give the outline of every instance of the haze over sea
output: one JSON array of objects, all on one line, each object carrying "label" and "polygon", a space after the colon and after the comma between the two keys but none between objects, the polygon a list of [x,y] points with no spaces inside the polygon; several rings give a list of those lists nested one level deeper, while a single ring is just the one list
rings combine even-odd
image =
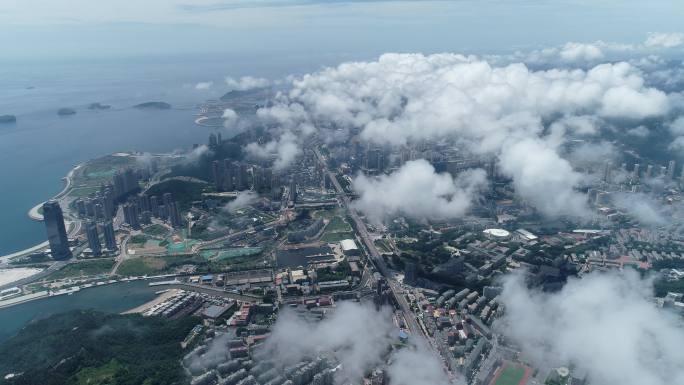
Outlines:
[{"label": "haze over sea", "polygon": [[[75,62],[0,62],[0,114],[16,114],[17,124],[0,124],[0,256],[27,248],[46,240],[42,223],[28,219],[27,210],[58,193],[64,186],[62,179],[75,164],[103,155],[120,151],[166,152],[191,147],[193,143],[204,143],[212,129],[194,125],[198,105],[205,100],[219,97],[228,90],[223,78],[230,76],[254,75],[275,78],[294,72],[317,69],[310,61],[303,62],[303,58],[225,57],[158,57],[143,58],[99,59]],[[174,107],[170,110],[139,110],[131,107],[146,101],[165,101]],[[111,105],[110,110],[88,110],[87,105],[94,102]],[[69,116],[57,116],[57,110],[63,107],[75,108],[77,114]],[[212,80],[214,84],[209,90],[195,90],[195,84]]]}]

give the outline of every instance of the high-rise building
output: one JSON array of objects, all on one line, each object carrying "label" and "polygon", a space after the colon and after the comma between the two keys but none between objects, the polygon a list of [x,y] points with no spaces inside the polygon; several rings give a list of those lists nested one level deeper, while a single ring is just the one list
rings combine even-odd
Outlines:
[{"label": "high-rise building", "polygon": [[384,154],[382,149],[378,148],[370,149],[370,147],[366,153],[365,160],[365,168],[369,170],[377,170],[382,171],[384,168]]},{"label": "high-rise building", "polygon": [[152,215],[150,211],[142,211],[140,215],[140,220],[141,224],[147,225],[151,224],[151,219]]},{"label": "high-rise building", "polygon": [[212,169],[212,174],[216,190],[221,191],[223,186],[222,183],[222,179],[220,171],[220,167],[219,161],[215,160],[214,160],[211,165]]},{"label": "high-rise building", "polygon": [[245,164],[235,164],[233,168],[235,184],[235,189],[239,191],[245,190],[249,188],[248,178],[247,165]]},{"label": "high-rise building", "polygon": [[408,284],[415,284],[415,283],[417,279],[417,268],[416,264],[411,262],[407,262],[405,265],[405,277],[404,281]]},{"label": "high-rise building", "polygon": [[645,172],[644,177],[645,179],[649,179],[653,177],[653,165],[648,165]]},{"label": "high-rise building", "polygon": [[271,191],[272,187],[273,187],[272,182],[273,184],[273,172],[271,168],[264,168],[262,171],[263,186],[265,190],[270,191]]},{"label": "high-rise building", "polygon": [[82,217],[86,215],[86,211],[85,202],[83,199],[79,198],[78,198],[75,203],[79,216],[83,216]]},{"label": "high-rise building", "polygon": [[670,160],[672,161],[669,161],[667,169],[667,179],[670,180],[674,179],[676,163],[674,160]]},{"label": "high-rise building", "polygon": [[109,185],[105,187],[103,194],[103,200],[105,208],[105,218],[108,219],[115,215],[115,210],[114,197],[113,186]]},{"label": "high-rise building", "polygon": [[118,201],[122,198],[125,193],[124,188],[124,178],[121,172],[117,171],[112,178],[113,184],[114,199]]},{"label": "high-rise building", "polygon": [[168,206],[169,208],[169,221],[174,228],[179,228],[183,226],[183,224],[182,219],[180,215],[180,211],[176,202],[170,202]]},{"label": "high-rise building", "polygon": [[139,203],[141,212],[147,211],[151,211],[150,208],[150,203],[149,196],[144,194],[139,196]]},{"label": "high-rise building", "polygon": [[150,200],[150,210],[153,216],[159,217],[160,216],[158,198],[157,200],[157,196],[151,196],[149,200]]},{"label": "high-rise building", "polygon": [[252,181],[253,190],[258,192],[263,190],[264,188],[263,177],[263,172],[261,167],[255,166],[252,169],[252,177],[253,183]]},{"label": "high-rise building", "polygon": [[123,205],[124,217],[125,222],[129,224],[133,229],[139,229],[140,225],[137,210],[134,204],[128,203]]},{"label": "high-rise building", "polygon": [[93,199],[87,198],[85,202],[86,214],[89,217],[94,217],[95,215],[95,208]]},{"label": "high-rise building", "polygon": [[107,220],[109,221],[104,222],[103,229],[104,235],[105,245],[108,250],[113,251],[117,250],[116,236],[114,230],[112,220]]},{"label": "high-rise building", "polygon": [[126,168],[123,173],[124,193],[127,194],[139,188],[138,183],[138,179],[136,174],[134,170],[130,168]]},{"label": "high-rise building", "polygon": [[89,221],[86,226],[86,233],[89,246],[92,252],[92,256],[100,256],[102,250],[97,229],[97,224],[93,221]]},{"label": "high-rise building", "polygon": [[67,235],[62,210],[57,201],[51,200],[43,204],[43,214],[47,236],[53,258],[58,260],[71,258],[72,254],[69,247]]},{"label": "high-rise building", "polygon": [[296,203],[297,201],[297,183],[295,178],[294,175],[291,179],[289,189],[289,199],[292,203]]},{"label": "high-rise building", "polygon": [[223,160],[223,186],[224,190],[229,191],[233,191],[235,188],[233,178],[234,180],[234,176],[232,162],[228,159]]},{"label": "high-rise building", "polygon": [[639,180],[640,174],[640,165],[639,163],[635,163],[634,166],[632,176],[632,180],[637,181]]}]

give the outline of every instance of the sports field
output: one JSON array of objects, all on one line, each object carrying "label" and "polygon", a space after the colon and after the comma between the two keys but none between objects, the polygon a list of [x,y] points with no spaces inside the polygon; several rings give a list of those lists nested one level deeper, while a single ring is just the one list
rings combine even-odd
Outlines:
[{"label": "sports field", "polygon": [[507,362],[498,369],[494,377],[490,383],[490,385],[525,385],[531,374],[532,370],[528,367]]}]

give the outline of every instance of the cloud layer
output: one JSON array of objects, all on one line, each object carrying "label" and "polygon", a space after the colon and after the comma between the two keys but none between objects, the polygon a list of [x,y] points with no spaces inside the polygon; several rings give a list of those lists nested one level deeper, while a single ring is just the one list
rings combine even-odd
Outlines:
[{"label": "cloud layer", "polygon": [[628,385],[661,385],[677,383],[684,383],[684,350],[680,349],[684,342],[684,331],[681,327],[681,322],[674,314],[655,307],[652,298],[653,293],[651,281],[640,279],[637,273],[630,270],[625,272],[593,273],[581,279],[571,279],[560,292],[551,294],[531,290],[526,287],[522,274],[513,275],[506,280],[501,298],[506,310],[502,323],[498,325],[501,331],[521,346],[525,355],[540,364],[555,366],[575,365],[579,371],[587,374],[591,385],[617,384]]},{"label": "cloud layer", "polygon": [[[597,135],[604,121],[615,119],[636,121],[668,114],[671,104],[670,97],[660,90],[647,86],[640,70],[625,62],[600,64],[588,69],[554,69],[535,71],[520,63],[496,65],[476,57],[453,54],[384,54],[377,61],[345,63],[294,79],[290,91],[277,97],[273,106],[258,110],[257,117],[285,132],[281,137],[261,146],[248,147],[248,152],[262,157],[267,153],[279,153],[278,164],[282,167],[294,158],[298,144],[291,133],[306,127],[308,132],[317,130],[324,137],[332,137],[331,132],[356,132],[362,140],[383,145],[398,146],[425,140],[449,140],[459,143],[477,156],[498,157],[502,171],[512,178],[518,194],[541,212],[550,216],[566,215],[585,219],[589,213],[584,197],[577,190],[583,177],[559,153],[559,148],[570,135]],[[561,51],[568,57],[600,58],[600,52],[584,45],[568,44]],[[380,206],[395,214],[400,206],[411,212],[415,202],[406,201],[401,204],[391,202]],[[367,196],[373,195],[366,178],[354,185]],[[452,203],[446,213],[461,213]],[[423,169],[422,177],[431,179],[430,170]],[[427,212],[422,205],[416,214]],[[369,209],[371,205],[361,202],[360,206]],[[435,208],[430,213],[446,212]]]},{"label": "cloud layer", "polygon": [[424,159],[408,162],[395,172],[389,175],[383,175],[376,177],[370,177],[360,174],[353,181],[353,189],[359,193],[359,199],[354,202],[355,208],[361,211],[374,220],[379,220],[400,214],[419,219],[428,218],[434,219],[458,217],[464,215],[471,206],[476,193],[486,185],[486,173],[480,169],[473,170],[463,173],[456,178],[446,173],[436,173],[434,167]]},{"label": "cloud layer", "polygon": [[[334,311],[318,322],[309,321],[286,309],[281,314],[263,348],[263,354],[284,366],[292,365],[305,359],[322,355],[332,355],[340,362],[343,375],[336,373],[336,378],[340,380],[346,377],[353,383],[358,383],[367,371],[378,366],[383,366],[391,343],[396,337],[396,328],[392,322],[388,308],[377,311],[369,305],[350,302],[338,302]],[[441,385],[449,383],[435,355],[429,352],[423,346],[410,346],[401,350],[393,356],[388,370],[391,385]]]}]

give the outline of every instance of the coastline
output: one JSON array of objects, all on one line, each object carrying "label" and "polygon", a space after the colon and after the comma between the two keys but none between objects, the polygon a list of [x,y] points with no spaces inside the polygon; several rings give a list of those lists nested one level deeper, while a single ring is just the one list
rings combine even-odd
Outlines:
[{"label": "coastline", "polygon": [[[49,200],[56,200],[61,198],[68,193],[70,189],[72,184],[73,176],[76,170],[83,166],[83,163],[80,163],[70,170],[65,177],[61,179],[65,181],[65,185],[62,190]],[[30,209],[27,214],[31,219],[38,221],[43,221],[43,215],[38,211],[46,201],[39,203]]]},{"label": "coastline", "polygon": [[[0,257],[0,264],[5,263],[12,259],[35,252],[48,247],[48,242],[46,241],[22,250],[17,251]],[[53,200],[58,200],[64,197],[68,193],[71,188],[74,173],[85,164],[84,163],[80,163],[70,170],[65,177],[61,179],[65,181],[65,185],[61,191],[51,198]],[[44,202],[41,202],[29,210],[27,214],[32,220],[41,221],[43,220],[43,216],[37,210],[42,206]],[[74,229],[80,229],[80,226],[75,226]]]},{"label": "coastline", "polygon": [[22,304],[29,302],[52,297],[64,295],[70,295],[85,289],[107,285],[143,280],[154,280],[175,277],[175,274],[168,275],[129,277],[118,279],[113,279],[105,280],[74,286],[67,288],[53,291],[47,290],[19,296],[0,301],[0,309]]}]

